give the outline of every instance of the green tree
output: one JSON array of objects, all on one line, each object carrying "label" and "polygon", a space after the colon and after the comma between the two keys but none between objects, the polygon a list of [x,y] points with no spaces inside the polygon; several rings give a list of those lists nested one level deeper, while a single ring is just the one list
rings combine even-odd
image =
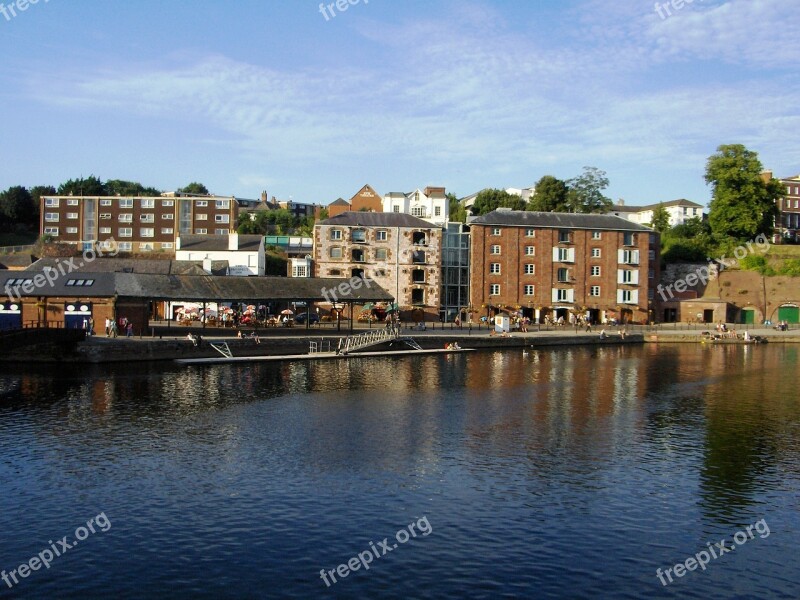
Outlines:
[{"label": "green tree", "polygon": [[319,219],[320,221],[325,220],[329,218],[329,212],[327,208],[322,208],[320,211]]},{"label": "green tree", "polygon": [[712,186],[712,199],[709,212],[709,220],[713,234],[720,240],[731,238],[738,240],[751,239],[760,234],[768,236],[772,235],[775,219],[778,213],[777,200],[784,196],[786,190],[777,179],[765,180],[762,176],[763,168],[756,152],[748,150],[741,144],[719,145],[716,153],[709,157],[706,167],[705,181]]},{"label": "green tree", "polygon": [[91,174],[88,178],[71,179],[59,186],[57,191],[58,195],[67,196],[65,195],[84,196],[105,196],[109,195],[104,183],[98,178]]},{"label": "green tree", "polygon": [[567,202],[570,212],[581,213],[605,213],[609,211],[612,205],[612,201],[603,195],[602,191],[608,187],[609,181],[605,172],[594,167],[586,166],[582,174],[567,181],[568,191]]},{"label": "green tree", "polygon": [[520,196],[514,195],[500,189],[485,189],[478,193],[472,208],[473,214],[478,215],[483,215],[488,213],[501,207],[510,208],[513,210],[525,210],[525,203]]},{"label": "green tree", "polygon": [[467,218],[467,212],[463,205],[459,201],[457,197],[454,193],[447,193],[446,197],[448,201],[449,209],[449,219],[453,222],[460,222],[465,223]]},{"label": "green tree", "polygon": [[664,203],[659,203],[653,210],[653,214],[650,225],[655,230],[662,234],[670,228],[669,219],[669,214],[663,204]]},{"label": "green tree", "polygon": [[151,187],[146,187],[137,182],[121,180],[108,180],[105,185],[108,195],[117,196],[115,195],[126,196],[159,196],[161,192]]},{"label": "green tree", "polygon": [[568,188],[566,182],[550,175],[545,175],[535,184],[535,192],[528,204],[528,210],[547,212],[569,212],[568,197]]},{"label": "green tree", "polygon": [[209,195],[210,193],[207,187],[201,183],[196,182],[192,182],[186,186],[178,190],[178,191],[183,193],[194,194]]},{"label": "green tree", "polygon": [[0,194],[0,211],[4,220],[11,223],[20,224],[30,224],[34,222],[35,218],[35,213],[32,198],[30,193],[24,186],[13,186]]}]

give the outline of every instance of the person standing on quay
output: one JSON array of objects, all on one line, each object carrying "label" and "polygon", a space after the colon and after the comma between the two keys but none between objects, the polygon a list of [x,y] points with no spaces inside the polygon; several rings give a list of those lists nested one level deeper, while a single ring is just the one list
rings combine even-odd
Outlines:
[{"label": "person standing on quay", "polygon": [[126,329],[126,334],[128,338],[134,337],[133,336],[133,326],[132,322],[128,321]]}]

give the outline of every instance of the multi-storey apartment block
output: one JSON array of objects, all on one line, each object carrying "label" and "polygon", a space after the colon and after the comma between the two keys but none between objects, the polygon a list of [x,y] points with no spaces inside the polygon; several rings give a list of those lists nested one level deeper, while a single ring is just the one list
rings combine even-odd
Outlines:
[{"label": "multi-storey apartment block", "polygon": [[796,241],[800,241],[800,174],[792,177],[781,179],[781,183],[786,187],[786,196],[778,200],[778,204],[779,214],[776,220],[776,229],[775,233],[787,240]]},{"label": "multi-storey apartment block", "polygon": [[628,206],[621,200],[611,208],[610,214],[624,218],[636,223],[646,225],[652,223],[655,209],[660,205],[666,210],[669,216],[669,226],[683,225],[689,220],[695,218],[702,220],[704,216],[704,209],[702,205],[685,199],[678,199],[670,201],[643,206]]},{"label": "multi-storey apartment block", "polygon": [[630,322],[645,322],[654,317],[654,291],[659,279],[659,235],[651,229],[615,216],[600,215],[530,212],[499,209],[471,221],[471,303],[474,310],[490,316],[501,311],[519,311],[534,321],[564,317],[566,322],[571,315],[585,315],[595,323],[612,318]]},{"label": "multi-storey apartment block", "polygon": [[449,204],[444,187],[433,187],[429,186],[422,190],[418,189],[410,193],[392,192],[385,195],[383,201],[383,212],[388,213],[404,213],[427,221],[440,228],[445,228],[449,220]]},{"label": "multi-storey apartment block", "polygon": [[176,238],[180,235],[226,235],[235,230],[238,213],[238,205],[234,197],[165,195],[156,197],[128,197],[44,196],[41,200],[41,212],[40,233],[52,236],[56,241],[75,245],[83,249],[103,244],[112,238],[117,241],[121,252],[144,252],[156,250],[174,251]]},{"label": "multi-storey apartment block", "polygon": [[437,320],[440,304],[441,240],[442,230],[423,220],[403,213],[346,212],[316,224],[314,235],[314,268],[316,277],[367,277],[395,297],[395,301],[403,311],[413,310],[419,317],[408,314],[407,318]]}]

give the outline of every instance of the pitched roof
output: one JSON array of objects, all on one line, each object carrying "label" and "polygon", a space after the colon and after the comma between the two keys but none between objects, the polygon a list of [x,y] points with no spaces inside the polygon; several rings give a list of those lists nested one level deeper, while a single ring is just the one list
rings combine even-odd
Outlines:
[{"label": "pitched roof", "polygon": [[522,226],[545,228],[564,228],[602,230],[637,231],[643,231],[652,232],[652,229],[613,215],[524,211],[502,210],[496,210],[476,218],[467,224],[472,225],[489,225]]},{"label": "pitched roof", "polygon": [[323,221],[319,225],[346,226],[389,227],[424,228],[431,229],[432,224],[419,218],[404,213],[382,212],[384,213],[355,211],[348,211]]},{"label": "pitched roof", "polygon": [[[180,251],[228,251],[228,247],[229,235],[180,235]],[[259,235],[239,234],[238,251],[257,251],[260,247],[263,236]]]},{"label": "pitched roof", "polygon": [[336,200],[330,203],[328,206],[350,206],[350,203],[340,197]]},{"label": "pitched roof", "polygon": [[0,269],[26,268],[36,261],[36,257],[28,253],[24,254],[9,254],[0,256]]},{"label": "pitched roof", "polygon": [[[233,276],[144,274],[138,273],[95,273],[83,272],[79,275],[70,274],[63,276],[51,273],[52,284],[46,283],[44,271],[25,271],[0,275],[0,289],[4,289],[8,280],[33,280],[38,276],[43,283],[28,293],[18,287],[13,294],[25,297],[78,297],[85,298],[117,296],[121,297],[159,300],[214,301],[236,300],[251,301],[271,300],[280,301],[321,301],[327,299],[325,294],[350,280],[339,278],[237,277]],[[376,284],[372,279],[357,289],[351,287],[347,295],[339,295],[342,302],[389,301],[394,299],[391,294]],[[91,281],[90,285],[74,285],[75,280]]]},{"label": "pitched roof", "polygon": [[96,273],[128,272],[147,273],[169,274],[173,272],[173,260],[167,259],[122,258],[114,257],[100,257],[90,262],[80,258],[71,259],[43,257],[28,267],[25,271],[40,271],[50,268],[58,268],[59,264],[63,264],[62,270],[69,272],[79,272],[90,271]]}]

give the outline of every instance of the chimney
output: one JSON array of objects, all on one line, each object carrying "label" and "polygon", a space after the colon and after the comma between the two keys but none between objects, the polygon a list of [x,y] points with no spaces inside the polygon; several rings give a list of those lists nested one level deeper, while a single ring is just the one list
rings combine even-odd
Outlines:
[{"label": "chimney", "polygon": [[211,274],[212,272],[212,260],[206,256],[207,257],[203,259],[203,269],[207,274]]},{"label": "chimney", "polygon": [[268,200],[268,195],[266,190],[263,190],[260,197],[261,199],[261,201],[266,203]]},{"label": "chimney", "polygon": [[228,248],[229,251],[235,251],[239,250],[239,234],[235,232],[233,233],[229,233]]}]

